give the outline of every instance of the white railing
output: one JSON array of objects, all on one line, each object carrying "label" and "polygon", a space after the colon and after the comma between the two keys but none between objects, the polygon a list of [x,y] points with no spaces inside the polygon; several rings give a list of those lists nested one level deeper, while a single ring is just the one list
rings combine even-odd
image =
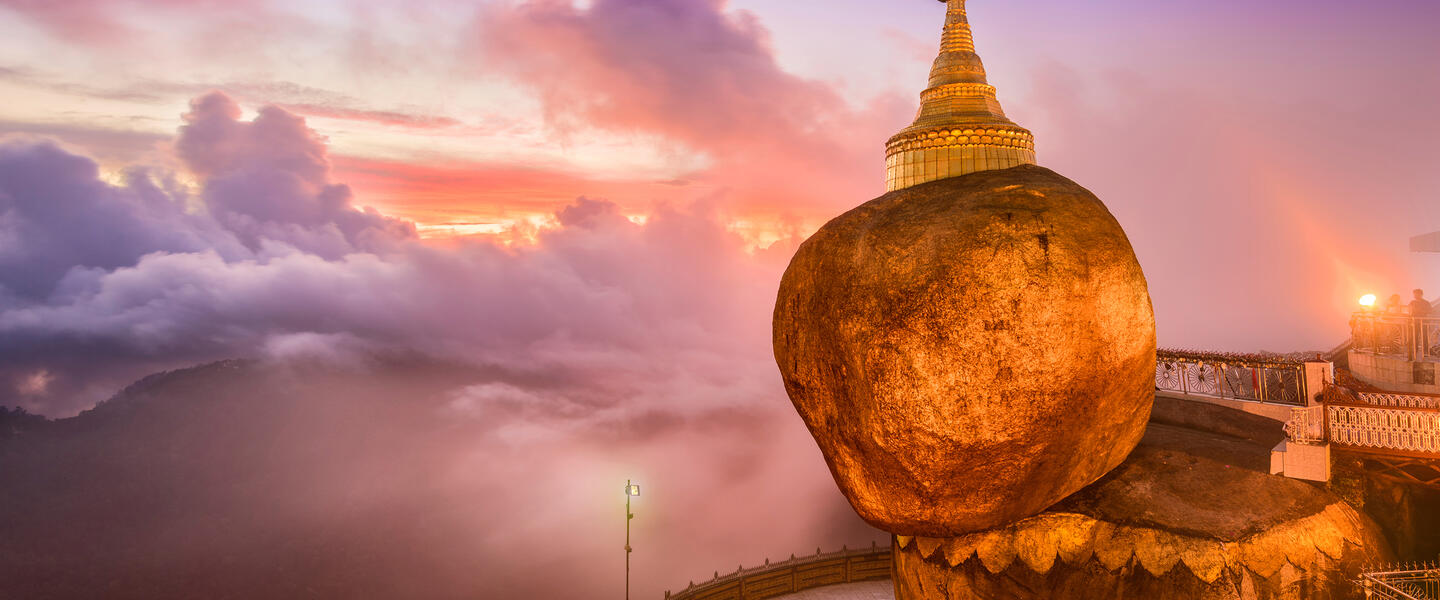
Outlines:
[{"label": "white railing", "polygon": [[1327,405],[1328,427],[1328,438],[1334,443],[1357,448],[1431,454],[1440,454],[1440,410],[1420,409],[1402,409],[1337,405]]},{"label": "white railing", "polygon": [[1355,392],[1340,386],[1326,385],[1320,396],[1321,406],[1294,409],[1284,428],[1289,441],[1304,444],[1320,444],[1331,443],[1359,450],[1391,454],[1433,456],[1440,460],[1440,397],[1420,395],[1373,392]]},{"label": "white railing", "polygon": [[1358,392],[1354,395],[1361,403],[1379,407],[1440,409],[1440,396],[1416,394],[1408,394],[1381,392]]}]

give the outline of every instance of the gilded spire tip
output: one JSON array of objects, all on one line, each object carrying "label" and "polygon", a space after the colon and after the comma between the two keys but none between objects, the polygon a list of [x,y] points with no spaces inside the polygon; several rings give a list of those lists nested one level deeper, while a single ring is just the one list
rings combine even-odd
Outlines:
[{"label": "gilded spire tip", "polygon": [[984,65],[976,51],[966,9],[966,0],[939,0],[947,5],[946,16],[939,53],[932,66],[928,88],[921,95],[922,102],[914,124],[890,139],[887,145],[887,190],[892,191],[940,179],[986,170],[1003,169],[1035,162],[1033,134],[1007,119],[996,96],[995,88],[988,84]]}]

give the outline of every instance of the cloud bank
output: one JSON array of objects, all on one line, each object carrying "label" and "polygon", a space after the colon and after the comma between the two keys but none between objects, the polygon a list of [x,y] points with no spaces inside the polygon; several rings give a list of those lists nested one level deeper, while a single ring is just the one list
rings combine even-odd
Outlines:
[{"label": "cloud bank", "polygon": [[[442,425],[404,431],[455,443],[426,456],[465,476],[424,494],[394,483],[383,467],[357,480],[339,474],[333,485],[362,487],[397,505],[433,509],[428,503],[474,502],[478,514],[498,514],[529,497],[474,489],[473,479],[523,481],[547,502],[529,502],[533,514],[516,523],[481,522],[487,541],[462,552],[491,564],[480,587],[527,595],[586,597],[616,573],[584,558],[609,547],[595,503],[574,495],[612,482],[594,477],[639,473],[654,495],[704,511],[700,522],[681,512],[657,512],[657,527],[644,532],[657,554],[641,559],[653,575],[637,585],[653,594],[725,564],[779,557],[817,545],[868,543],[875,533],[858,522],[839,497],[808,435],[787,404],[770,356],[769,317],[776,284],[796,241],[760,250],[727,228],[725,215],[704,204],[663,207],[633,221],[607,200],[578,197],[517,245],[494,241],[419,242],[411,225],[356,207],[346,187],[333,181],[324,142],[301,119],[277,107],[263,107],[249,120],[229,97],[216,93],[196,98],[173,145],[187,172],[136,170],[104,177],[93,161],[44,141],[14,139],[0,143],[0,402],[51,415],[73,415],[149,372],[233,357],[257,358],[272,364],[322,364],[360,370],[399,355],[463,366],[480,376],[428,395],[421,412],[454,423],[472,438],[464,444]],[[572,561],[579,578],[561,582],[534,575],[534,555]],[[402,437],[395,428],[361,419],[341,428],[344,436]],[[735,539],[728,523],[755,533],[756,539]],[[812,516],[793,518],[797,506],[820,507]],[[338,465],[322,461],[295,468],[329,469]]]},{"label": "cloud bank", "polygon": [[212,94],[196,99],[174,145],[197,184],[193,195],[170,174],[136,170],[116,184],[103,180],[93,162],[44,142],[9,141],[0,151],[0,290],[6,300],[0,313],[0,370],[11,383],[44,371],[53,379],[46,397],[9,390],[9,403],[52,414],[65,414],[92,405],[100,391],[159,367],[334,343],[372,349],[404,349],[523,372],[564,368],[559,377],[602,383],[638,369],[655,382],[657,372],[719,378],[741,373],[740,384],[773,392],[768,365],[768,310],[786,249],[756,252],[702,207],[661,208],[638,225],[605,200],[582,198],[556,212],[553,225],[534,233],[534,243],[511,247],[492,242],[464,242],[443,246],[417,244],[412,225],[354,207],[347,187],[331,182],[324,144],[299,118],[273,106],[246,122],[228,96]]}]

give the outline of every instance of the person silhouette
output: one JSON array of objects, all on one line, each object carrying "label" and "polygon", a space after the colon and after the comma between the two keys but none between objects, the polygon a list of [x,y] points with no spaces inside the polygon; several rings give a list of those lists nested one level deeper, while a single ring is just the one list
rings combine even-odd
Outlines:
[{"label": "person silhouette", "polygon": [[1428,317],[1432,312],[1432,306],[1430,302],[1424,298],[1424,292],[1422,288],[1413,290],[1414,299],[1409,304],[1411,317],[1420,318]]},{"label": "person silhouette", "polygon": [[1432,312],[1432,304],[1424,298],[1424,293],[1422,289],[1416,289],[1412,291],[1415,298],[1409,303],[1410,315],[1413,321],[1414,337],[1418,349],[1417,357],[1422,357],[1429,354],[1428,318]]}]

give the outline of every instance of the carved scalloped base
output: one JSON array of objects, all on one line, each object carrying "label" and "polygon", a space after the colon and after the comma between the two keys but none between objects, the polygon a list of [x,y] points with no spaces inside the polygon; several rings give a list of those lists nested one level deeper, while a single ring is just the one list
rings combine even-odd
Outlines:
[{"label": "carved scalloped base", "polygon": [[898,600],[975,600],[1010,599],[1085,600],[1099,598],[1162,600],[1228,600],[1247,599],[1304,600],[1351,597],[1353,589],[1350,583],[1361,565],[1392,559],[1376,527],[1347,504],[1337,503],[1318,513],[1281,524],[1232,543],[1150,527],[1110,523],[1079,514],[1045,513],[999,529],[948,539],[896,536],[894,573]]}]

